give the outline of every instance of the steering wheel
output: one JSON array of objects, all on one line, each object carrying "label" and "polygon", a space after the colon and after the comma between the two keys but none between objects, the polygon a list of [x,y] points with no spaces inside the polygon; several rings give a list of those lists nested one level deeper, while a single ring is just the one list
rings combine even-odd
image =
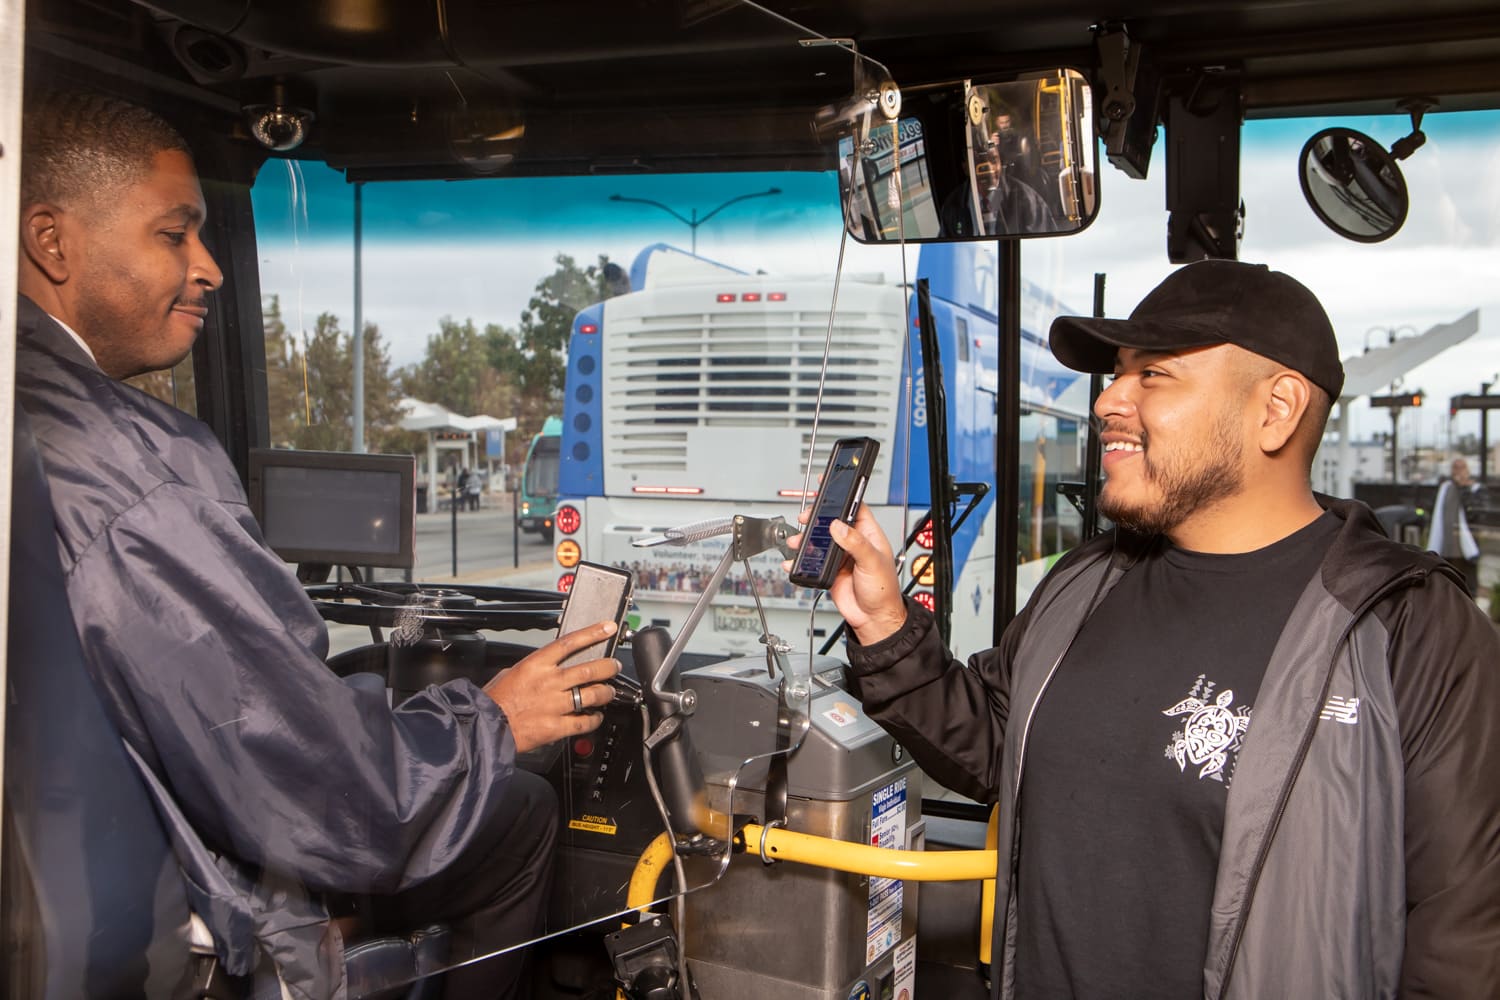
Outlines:
[{"label": "steering wheel", "polygon": [[379,583],[345,583],[306,585],[306,592],[325,621],[374,628],[396,628],[414,623],[443,625],[471,630],[556,629],[565,597],[561,594],[530,589],[452,584],[427,584],[383,581]]}]

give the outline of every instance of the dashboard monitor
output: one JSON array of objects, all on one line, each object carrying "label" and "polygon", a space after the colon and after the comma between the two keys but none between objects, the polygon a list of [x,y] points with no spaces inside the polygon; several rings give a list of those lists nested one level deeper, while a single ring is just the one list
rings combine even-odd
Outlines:
[{"label": "dashboard monitor", "polygon": [[287,562],[358,566],[410,568],[414,565],[415,535],[415,458],[410,456],[252,448],[249,458],[249,497],[252,510],[270,547]]}]

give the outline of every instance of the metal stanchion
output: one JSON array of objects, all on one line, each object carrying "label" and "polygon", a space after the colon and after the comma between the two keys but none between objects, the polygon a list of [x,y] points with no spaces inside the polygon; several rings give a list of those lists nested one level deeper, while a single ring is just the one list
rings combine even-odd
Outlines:
[{"label": "metal stanchion", "polygon": [[458,574],[458,537],[457,514],[460,495],[456,486],[451,495],[450,503],[452,576],[456,578]]},{"label": "metal stanchion", "polygon": [[519,568],[519,540],[520,536],[519,519],[519,489],[512,489],[513,530],[513,568]]}]

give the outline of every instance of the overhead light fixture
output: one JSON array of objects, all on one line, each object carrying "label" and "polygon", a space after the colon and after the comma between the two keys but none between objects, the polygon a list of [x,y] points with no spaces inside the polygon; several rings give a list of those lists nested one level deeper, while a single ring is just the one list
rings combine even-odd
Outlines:
[{"label": "overhead light fixture", "polygon": [[520,150],[525,136],[525,124],[519,109],[497,104],[479,109],[471,109],[466,106],[448,112],[445,117],[448,145],[452,157],[475,174],[483,176],[501,172],[512,164]]}]

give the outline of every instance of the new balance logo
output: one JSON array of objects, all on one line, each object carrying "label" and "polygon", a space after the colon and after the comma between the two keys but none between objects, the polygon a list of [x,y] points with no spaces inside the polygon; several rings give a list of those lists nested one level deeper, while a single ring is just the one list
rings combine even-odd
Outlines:
[{"label": "new balance logo", "polygon": [[1319,720],[1336,722],[1351,725],[1357,724],[1360,700],[1358,697],[1346,698],[1334,695],[1330,697],[1320,713]]}]

